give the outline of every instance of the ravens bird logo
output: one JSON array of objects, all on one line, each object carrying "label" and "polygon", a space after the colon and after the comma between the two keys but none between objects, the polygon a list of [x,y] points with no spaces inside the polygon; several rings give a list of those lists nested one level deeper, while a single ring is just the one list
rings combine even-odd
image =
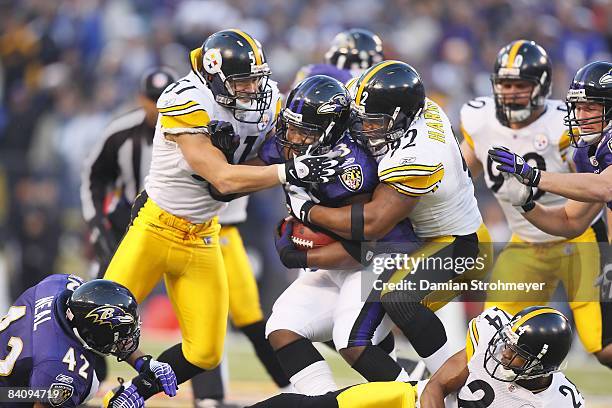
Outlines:
[{"label": "ravens bird logo", "polygon": [[96,308],[87,314],[85,318],[89,318],[93,319],[93,322],[102,325],[107,324],[114,328],[117,326],[125,324],[130,324],[134,322],[133,316],[127,313],[122,309],[120,307],[108,305],[104,305]]}]

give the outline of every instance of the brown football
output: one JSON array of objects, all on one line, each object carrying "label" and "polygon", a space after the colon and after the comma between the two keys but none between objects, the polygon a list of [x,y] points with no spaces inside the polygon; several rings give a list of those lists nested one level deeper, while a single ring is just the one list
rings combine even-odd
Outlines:
[{"label": "brown football", "polygon": [[326,246],[336,241],[334,238],[322,232],[313,230],[295,218],[286,218],[282,224],[281,231],[284,232],[288,222],[293,222],[293,230],[291,238],[297,249],[304,251],[315,248]]}]

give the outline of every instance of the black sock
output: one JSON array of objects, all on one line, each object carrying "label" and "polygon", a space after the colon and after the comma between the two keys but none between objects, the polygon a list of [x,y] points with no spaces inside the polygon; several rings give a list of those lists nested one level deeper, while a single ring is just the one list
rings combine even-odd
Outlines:
[{"label": "black sock", "polygon": [[191,381],[194,399],[212,399],[220,401],[223,401],[224,397],[224,387],[221,370],[221,365],[212,370],[201,373],[192,378]]},{"label": "black sock", "polygon": [[248,337],[254,348],[256,354],[270,376],[278,387],[284,387],[290,384],[290,382],[279,362],[269,342],[265,337],[265,323],[263,320],[240,328],[241,331]]},{"label": "black sock", "polygon": [[190,363],[185,357],[182,350],[182,344],[178,343],[161,353],[157,359],[159,361],[168,363],[172,368],[177,378],[177,383],[180,384],[192,378],[196,375],[204,371],[204,370]]},{"label": "black sock", "polygon": [[401,368],[382,348],[375,346],[366,346],[366,347],[360,356],[351,367],[358,372],[367,380],[371,382],[376,381],[395,381],[401,372]]},{"label": "black sock", "polygon": [[434,312],[423,305],[420,311],[408,325],[401,329],[404,334],[410,342],[417,353],[420,357],[424,358],[428,357],[436,352],[446,343],[447,339],[446,332],[443,324]]},{"label": "black sock", "polygon": [[324,361],[323,357],[313,345],[310,341],[304,338],[300,338],[276,351],[276,355],[280,364],[289,379],[290,378],[305,368],[319,361]]}]

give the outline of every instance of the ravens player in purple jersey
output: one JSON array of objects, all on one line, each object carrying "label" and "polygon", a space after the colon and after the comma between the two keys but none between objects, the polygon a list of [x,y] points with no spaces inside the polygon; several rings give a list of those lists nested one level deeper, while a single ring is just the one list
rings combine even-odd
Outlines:
[{"label": "ravens player in purple jersey", "polygon": [[[310,342],[333,339],[336,350],[369,381],[407,379],[408,375],[389,355],[393,350],[393,343],[389,331],[391,324],[376,296],[372,295],[371,301],[365,302],[361,300],[360,275],[363,243],[341,239],[327,246],[303,252],[295,249],[290,238],[292,227],[291,221],[282,235],[277,238],[276,245],[283,264],[289,268],[318,268],[300,276],[277,301],[267,325],[266,331],[280,361],[298,391],[309,394],[337,389],[323,358]],[[350,93],[340,82],[328,76],[316,75],[306,79],[290,92],[285,107],[280,114],[275,137],[267,140],[260,150],[259,157],[265,164],[282,163],[292,156],[301,154],[308,149],[319,151],[340,150],[345,163],[339,177],[331,182],[312,186],[308,192],[319,201],[330,206],[340,206],[369,199],[378,182],[377,163],[351,136],[347,130],[350,117]],[[398,223],[392,231],[371,248],[373,255],[383,241],[387,247],[399,244],[405,252],[418,248],[419,242],[408,219]],[[318,327],[311,333],[306,326]],[[321,370],[320,375],[312,373]]]},{"label": "ravens player in purple jersey", "polygon": [[[38,408],[51,406],[74,407],[83,403],[96,393],[99,384],[93,364],[95,355],[113,355],[119,360],[126,360],[147,378],[153,386],[171,396],[176,394],[176,378],[170,367],[164,363],[159,363],[137,350],[140,336],[140,324],[136,301],[128,289],[116,283],[103,280],[96,280],[85,283],[78,277],[71,275],[57,274],[50,276],[24,292],[9,309],[8,313],[0,319],[0,344],[5,344],[6,348],[0,367],[0,387],[25,387],[47,391],[34,406]],[[130,391],[123,394],[124,399],[116,399],[114,406],[129,407],[143,407],[143,401],[138,396],[138,387],[147,386],[140,384],[127,384],[121,389]],[[19,406],[16,401],[5,400],[6,406]]]},{"label": "ravens player in purple jersey", "polygon": [[[566,97],[568,112],[565,122],[569,129],[569,134],[575,147],[574,160],[578,174],[561,174],[542,171],[528,165],[524,158],[503,147],[495,147],[489,151],[490,158],[499,164],[497,168],[501,171],[514,175],[522,184],[516,182],[513,191],[513,203],[523,211],[524,217],[537,227],[550,234],[573,238],[583,233],[606,204],[608,209],[612,209],[612,170],[608,167],[612,162],[612,63],[599,61],[588,64],[577,71]],[[609,257],[609,245],[604,238],[603,260],[605,267],[598,281],[601,286],[601,293],[602,316],[612,319],[612,270]],[[548,207],[535,203],[532,199],[532,187],[564,196],[570,199],[564,206]],[[602,350],[594,354],[601,363],[612,368],[612,324],[603,324]]]},{"label": "ravens player in purple jersey", "polygon": [[338,33],[333,40],[330,48],[325,55],[325,63],[306,65],[299,70],[294,81],[294,87],[304,79],[311,76],[318,75],[326,75],[332,77],[345,84],[352,78],[358,76],[365,70],[384,59],[382,42],[378,35],[364,29],[350,29],[345,31]]}]

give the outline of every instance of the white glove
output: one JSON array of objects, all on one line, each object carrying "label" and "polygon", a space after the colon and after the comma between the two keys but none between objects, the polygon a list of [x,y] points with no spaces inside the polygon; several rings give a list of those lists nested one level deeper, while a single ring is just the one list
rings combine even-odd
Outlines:
[{"label": "white glove", "polygon": [[302,187],[291,185],[287,185],[285,188],[288,212],[301,221],[309,222],[309,213],[311,208],[320,201]]},{"label": "white glove", "polygon": [[533,204],[533,192],[531,187],[521,183],[516,177],[504,174],[505,180],[502,187],[504,190],[505,195],[507,199],[519,212],[523,213],[531,209]]}]

